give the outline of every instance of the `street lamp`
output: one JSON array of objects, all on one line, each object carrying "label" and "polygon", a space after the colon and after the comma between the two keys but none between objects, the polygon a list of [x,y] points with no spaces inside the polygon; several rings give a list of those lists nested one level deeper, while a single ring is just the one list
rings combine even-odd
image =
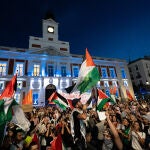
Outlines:
[{"label": "street lamp", "polygon": [[146,85],[149,85],[149,83],[146,79]]}]

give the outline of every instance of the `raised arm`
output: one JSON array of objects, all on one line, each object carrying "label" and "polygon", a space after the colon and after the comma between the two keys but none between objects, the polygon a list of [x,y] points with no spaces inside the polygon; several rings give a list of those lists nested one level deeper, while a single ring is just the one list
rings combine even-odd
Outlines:
[{"label": "raised arm", "polygon": [[123,144],[116,129],[112,122],[111,121],[109,117],[109,115],[107,111],[105,114],[106,115],[106,119],[111,130],[114,137],[114,140],[116,145],[119,150],[123,150]]}]

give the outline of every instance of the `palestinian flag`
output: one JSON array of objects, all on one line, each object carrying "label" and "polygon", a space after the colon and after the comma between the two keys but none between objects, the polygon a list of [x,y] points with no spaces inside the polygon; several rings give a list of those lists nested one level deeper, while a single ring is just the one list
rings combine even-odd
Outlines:
[{"label": "palestinian flag", "polygon": [[110,96],[114,101],[115,102],[116,102],[116,98],[115,95],[116,97],[117,87],[115,86],[111,88],[110,89]]},{"label": "palestinian flag", "polygon": [[12,120],[13,113],[12,106],[17,104],[17,103],[14,99],[10,98],[7,98],[0,100],[0,126],[4,126],[3,125],[5,126],[6,123]]},{"label": "palestinian flag", "polygon": [[89,53],[87,49],[86,50],[86,58],[84,62],[82,64],[80,69],[78,78],[76,83],[72,91],[70,92],[80,91],[81,94],[88,91],[89,90],[97,84],[97,83],[100,79],[99,71],[98,70],[95,64],[94,63],[92,58]]},{"label": "palestinian flag", "polygon": [[13,76],[12,78],[6,86],[6,87],[2,93],[1,92],[0,99],[0,136],[1,134],[0,139],[0,146],[1,144],[3,139],[5,127],[8,121],[9,122],[12,118],[12,109],[8,108],[11,106],[9,105],[13,105],[12,102],[13,102],[13,98],[11,97],[13,97],[16,90],[17,84],[17,75]]},{"label": "palestinian flag", "polygon": [[15,99],[11,98],[6,98],[0,101],[0,127],[3,126],[5,126],[6,123],[11,121],[12,122],[24,130],[24,131],[28,131],[29,129],[30,123],[25,116],[25,115],[22,109],[18,103],[17,103]]},{"label": "palestinian flag", "polygon": [[28,90],[30,91],[27,93],[22,101],[22,108],[24,112],[31,112],[33,109],[33,105],[32,94],[32,90]]},{"label": "palestinian flag", "polygon": [[61,134],[58,134],[58,136],[54,138],[52,142],[51,143],[51,149],[54,150],[66,150],[66,149],[63,143],[62,139]]},{"label": "palestinian flag", "polygon": [[14,92],[16,91],[17,87],[17,73],[16,75],[12,77],[12,78],[6,86],[6,87],[0,96],[0,100],[4,98],[9,98],[14,96]]},{"label": "palestinian flag", "polygon": [[98,111],[102,111],[104,107],[108,107],[110,104],[114,104],[116,102],[112,101],[114,100],[112,99],[106,95],[103,91],[98,89],[98,95],[97,108]]},{"label": "palestinian flag", "polygon": [[127,88],[126,91],[126,92],[128,100],[133,101],[134,100],[131,94]]},{"label": "palestinian flag", "polygon": [[29,90],[29,91],[25,97],[22,101],[22,105],[28,105],[28,104],[32,105],[33,104],[32,97],[32,90]]},{"label": "palestinian flag", "polygon": [[69,106],[71,110],[74,108],[72,104],[72,100],[68,99],[67,99]]},{"label": "palestinian flag", "polygon": [[66,110],[67,107],[69,107],[67,100],[61,95],[57,92],[53,92],[51,96],[50,96],[48,100],[49,100],[49,103],[53,102],[61,108],[61,109]]}]

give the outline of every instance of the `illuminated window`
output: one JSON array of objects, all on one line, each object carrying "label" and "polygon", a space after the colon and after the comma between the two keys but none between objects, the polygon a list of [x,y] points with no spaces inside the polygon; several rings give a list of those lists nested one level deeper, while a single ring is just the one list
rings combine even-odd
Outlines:
[{"label": "illuminated window", "polygon": [[39,76],[40,74],[40,65],[36,64],[34,64],[34,68],[33,73],[34,76]]},{"label": "illuminated window", "polygon": [[109,68],[110,76],[112,78],[116,78],[116,76],[114,68]]},{"label": "illuminated window", "polygon": [[116,92],[116,96],[118,99],[119,95],[119,92],[117,88]]},{"label": "illuminated window", "polygon": [[5,62],[0,62],[0,76],[5,76],[6,74],[7,67],[7,63]]},{"label": "illuminated window", "polygon": [[48,65],[48,76],[54,76],[54,66],[52,65]]},{"label": "illuminated window", "polygon": [[104,85],[105,87],[109,87],[108,81],[104,81]]},{"label": "illuminated window", "polygon": [[0,90],[3,90],[4,88],[4,81],[0,81]]},{"label": "illuminated window", "polygon": [[38,93],[33,93],[33,105],[38,105]]},{"label": "illuminated window", "polygon": [[110,96],[110,92],[109,89],[105,89],[107,90],[105,92],[107,96]]},{"label": "illuminated window", "polygon": [[128,83],[125,79],[124,84],[124,86],[127,87],[128,85]]},{"label": "illuminated window", "polygon": [[17,103],[20,103],[21,95],[20,93],[16,93],[14,97]]},{"label": "illuminated window", "polygon": [[23,74],[24,66],[24,64],[22,63],[16,63],[16,70],[15,71],[18,75],[19,76],[23,76],[24,72]]},{"label": "illuminated window", "polygon": [[112,83],[113,87],[117,87],[117,82],[116,81],[112,81]]},{"label": "illuminated window", "polygon": [[124,69],[121,69],[121,75],[124,80],[126,77],[126,73]]},{"label": "illuminated window", "polygon": [[21,89],[22,87],[22,81],[17,81],[17,89]]},{"label": "illuminated window", "polygon": [[73,77],[78,77],[79,69],[79,67],[77,66],[73,66]]},{"label": "illuminated window", "polygon": [[61,73],[62,77],[66,77],[66,66],[61,66]]},{"label": "illuminated window", "polygon": [[102,76],[102,78],[107,78],[108,77],[106,68],[101,68]]}]

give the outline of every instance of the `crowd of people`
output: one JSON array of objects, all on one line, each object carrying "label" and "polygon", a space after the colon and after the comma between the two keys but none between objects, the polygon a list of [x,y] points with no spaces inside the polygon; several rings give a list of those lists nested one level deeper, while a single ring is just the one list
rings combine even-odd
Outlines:
[{"label": "crowd of people", "polygon": [[67,108],[65,111],[54,105],[50,106],[41,107],[33,108],[32,111],[25,114],[31,124],[29,132],[25,132],[14,124],[10,122],[8,123],[2,145],[0,149],[3,150],[59,150],[60,146],[67,150],[126,150],[150,150],[150,101],[139,100],[135,101],[117,101],[117,103],[104,108],[103,110],[105,113],[105,119],[101,119],[96,110],[96,103],[93,103],[92,107],[88,109],[88,103],[83,105],[79,99],[73,99],[72,104],[74,109]]}]

